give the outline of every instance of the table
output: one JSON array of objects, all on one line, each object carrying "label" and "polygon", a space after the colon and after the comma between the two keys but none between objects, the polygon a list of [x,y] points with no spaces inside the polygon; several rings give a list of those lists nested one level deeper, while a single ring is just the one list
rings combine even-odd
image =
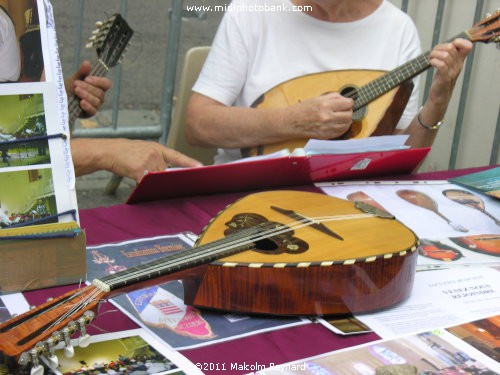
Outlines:
[{"label": "table", "polygon": [[[94,245],[189,231],[199,234],[205,225],[223,208],[249,192],[204,196],[148,202],[132,205],[121,205],[84,210],[80,211],[81,226],[86,232],[88,245]],[[283,363],[375,340],[379,337],[373,333],[345,337],[334,334],[321,325],[312,323],[251,336],[195,349],[180,351],[194,363],[225,364],[226,369],[231,368],[231,364],[268,366],[273,363]],[[136,324],[108,303],[104,303],[97,318],[89,329],[90,334],[137,328]],[[440,180],[478,171],[488,167],[391,177],[386,179],[429,179]],[[25,292],[25,296],[30,305],[37,305],[49,298],[75,288],[75,285]],[[292,189],[311,191],[320,191],[313,186],[299,186]],[[250,372],[233,370],[231,374],[241,374]],[[215,370],[205,372],[209,374],[221,373]]]}]

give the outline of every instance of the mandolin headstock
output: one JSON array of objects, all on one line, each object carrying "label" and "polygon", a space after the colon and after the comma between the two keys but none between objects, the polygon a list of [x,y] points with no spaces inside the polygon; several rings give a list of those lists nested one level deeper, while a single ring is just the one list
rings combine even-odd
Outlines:
[{"label": "mandolin headstock", "polygon": [[470,29],[466,32],[472,42],[495,43],[499,46],[500,44],[500,9],[491,14],[488,14],[484,19],[477,23]]},{"label": "mandolin headstock", "polygon": [[106,293],[93,286],[89,286],[79,290],[69,292],[64,295],[49,301],[21,315],[0,324],[0,360],[3,359],[6,365],[11,369],[24,368],[31,368],[31,375],[42,375],[44,370],[39,357],[45,356],[52,368],[57,368],[58,360],[54,353],[55,348],[60,342],[65,344],[64,352],[68,357],[72,356],[73,349],[69,338],[79,333],[79,345],[83,347],[87,345],[89,337],[86,331],[86,327],[93,319],[98,305]]},{"label": "mandolin headstock", "polygon": [[93,35],[89,40],[87,47],[94,47],[96,50],[100,60],[102,61],[107,68],[111,68],[119,64],[121,58],[129,44],[133,34],[133,31],[120,14],[115,14],[104,22],[100,22],[96,23],[97,28],[93,31]]}]

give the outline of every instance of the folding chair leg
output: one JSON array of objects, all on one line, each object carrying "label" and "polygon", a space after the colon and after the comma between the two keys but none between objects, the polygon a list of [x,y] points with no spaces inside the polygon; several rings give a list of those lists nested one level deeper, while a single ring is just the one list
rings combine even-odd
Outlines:
[{"label": "folding chair leg", "polygon": [[115,194],[123,178],[123,176],[118,176],[120,175],[113,174],[104,189],[106,194],[113,195]]}]

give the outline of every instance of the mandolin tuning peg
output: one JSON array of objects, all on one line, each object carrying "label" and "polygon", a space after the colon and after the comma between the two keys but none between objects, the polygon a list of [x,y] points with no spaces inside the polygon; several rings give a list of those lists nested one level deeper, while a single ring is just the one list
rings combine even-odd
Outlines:
[{"label": "mandolin tuning peg", "polygon": [[86,331],[86,324],[90,323],[93,319],[94,317],[94,313],[90,311],[88,311],[84,313],[84,315],[80,318],[79,318],[77,322],[81,335],[79,338],[79,346],[84,348],[88,346],[90,342],[90,336]]},{"label": "mandolin tuning peg", "polygon": [[90,343],[90,335],[88,334],[86,334],[79,337],[79,346],[83,348],[87,348]]},{"label": "mandolin tuning peg", "polygon": [[28,365],[30,362],[30,354],[27,352],[23,352],[19,358],[18,363],[19,365],[23,367]]},{"label": "mandolin tuning peg", "polygon": [[103,23],[102,21],[98,21],[95,23],[95,27],[98,28],[102,27]]},{"label": "mandolin tuning peg", "polygon": [[67,358],[71,358],[74,356],[75,350],[74,352],[74,347],[72,346],[70,337],[71,335],[70,329],[67,327],[62,330],[64,343],[65,343],[64,353]]},{"label": "mandolin tuning peg", "polygon": [[44,371],[44,369],[39,360],[39,355],[42,353],[43,349],[43,345],[40,341],[39,343],[37,343],[33,349],[29,351],[29,360],[32,364],[31,370],[30,371],[30,375],[43,375]]},{"label": "mandolin tuning peg", "polygon": [[56,355],[52,355],[47,357],[48,365],[53,369],[57,369],[59,366],[59,361],[57,356]]},{"label": "mandolin tuning peg", "polygon": [[64,351],[64,353],[65,357],[70,358],[72,358],[74,356],[75,352],[74,347],[71,345],[67,346],[65,346]]},{"label": "mandolin tuning peg", "polygon": [[43,375],[44,373],[44,369],[42,365],[38,364],[37,366],[33,366],[30,371],[30,375]]},{"label": "mandolin tuning peg", "polygon": [[53,369],[55,369],[59,366],[59,362],[58,358],[55,354],[55,346],[59,341],[59,335],[57,331],[52,337],[44,342],[44,353],[46,353],[49,366]]}]

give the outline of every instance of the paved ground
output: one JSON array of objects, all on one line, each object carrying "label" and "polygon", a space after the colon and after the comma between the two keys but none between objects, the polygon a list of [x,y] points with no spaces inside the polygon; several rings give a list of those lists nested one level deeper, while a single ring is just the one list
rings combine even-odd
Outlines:
[{"label": "paved ground", "polygon": [[105,188],[111,178],[111,174],[105,171],[101,171],[93,174],[77,178],[76,184],[78,205],[79,209],[84,209],[103,206],[105,207],[124,203],[135,187],[135,181],[128,179],[123,179],[119,187],[113,195],[105,193]]}]

